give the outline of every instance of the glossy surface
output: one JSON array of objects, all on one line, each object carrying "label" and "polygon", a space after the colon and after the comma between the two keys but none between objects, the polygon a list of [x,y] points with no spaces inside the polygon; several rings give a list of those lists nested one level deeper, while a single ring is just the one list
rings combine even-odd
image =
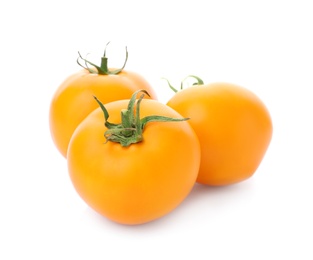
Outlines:
[{"label": "glossy surface", "polygon": [[139,89],[144,89],[148,91],[152,99],[156,99],[156,94],[148,82],[141,76],[133,72],[123,71],[117,75],[106,75],[90,74],[87,70],[83,70],[70,76],[61,84],[55,93],[51,101],[49,118],[50,126],[50,131],[54,142],[57,148],[65,158],[69,141],[74,131],[80,122],[91,112],[98,107],[98,106],[93,97],[96,96],[104,103],[106,103],[122,99],[129,99],[134,92]]},{"label": "glossy surface", "polygon": [[193,86],[179,92],[169,100],[168,105],[173,108],[185,117],[190,117],[189,122],[197,134],[201,147],[201,165],[197,182],[209,185],[226,185],[236,183],[244,180],[252,176],[261,162],[270,142],[272,134],[272,123],[270,115],[267,109],[260,99],[252,92],[244,88],[232,84],[224,83],[215,83],[210,85]]},{"label": "glossy surface", "polygon": [[[85,202],[99,213],[114,221],[124,224],[141,224],[162,217],[178,206],[190,192],[196,181],[200,162],[200,148],[198,140],[193,130],[186,121],[178,122],[152,122],[147,124],[143,132],[143,142],[133,144],[128,147],[122,147],[119,143],[105,142],[104,134],[105,130],[103,112],[98,108],[89,115],[79,126],[75,131],[70,142],[68,152],[68,170],[75,189]],[[177,118],[182,118],[177,112],[165,105],[153,100],[145,100],[141,101],[141,118],[150,115],[160,115]],[[120,111],[127,107],[128,100],[124,100],[110,103],[105,106],[110,115],[109,119],[110,123],[120,123]]]}]

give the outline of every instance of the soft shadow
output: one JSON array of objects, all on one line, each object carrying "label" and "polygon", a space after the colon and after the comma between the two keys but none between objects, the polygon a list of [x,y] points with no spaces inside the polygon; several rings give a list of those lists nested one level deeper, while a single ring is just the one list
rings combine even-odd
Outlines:
[{"label": "soft shadow", "polygon": [[90,223],[94,226],[100,227],[104,230],[111,230],[115,232],[131,232],[135,231],[136,233],[139,232],[144,232],[148,231],[164,229],[166,225],[170,225],[170,223],[167,219],[168,215],[173,214],[171,213],[159,219],[150,222],[137,225],[131,225],[121,224],[113,221],[101,215],[89,207],[86,207],[82,214],[82,218],[84,222]]},{"label": "soft shadow", "polygon": [[126,225],[117,223],[104,217],[87,206],[82,215],[83,220],[99,227],[99,226],[106,230],[112,228],[115,232],[120,230],[123,232],[127,231],[132,233],[135,229],[136,232],[159,231],[166,229],[175,223],[180,222],[185,220],[185,213],[192,217],[191,212],[196,210],[199,214],[200,210],[206,211],[208,207],[212,210],[217,209],[215,208],[231,205],[234,200],[243,198],[250,195],[249,194],[253,189],[253,180],[248,180],[240,183],[227,186],[215,187],[204,185],[196,183],[190,193],[178,207],[168,214],[159,219],[146,223],[138,225]]},{"label": "soft shadow", "polygon": [[186,200],[187,203],[194,203],[192,202],[200,199],[204,199],[211,200],[215,198],[220,198],[231,195],[233,196],[248,192],[248,191],[252,189],[253,184],[253,180],[247,180],[236,184],[225,186],[210,186],[196,183],[193,188]]}]

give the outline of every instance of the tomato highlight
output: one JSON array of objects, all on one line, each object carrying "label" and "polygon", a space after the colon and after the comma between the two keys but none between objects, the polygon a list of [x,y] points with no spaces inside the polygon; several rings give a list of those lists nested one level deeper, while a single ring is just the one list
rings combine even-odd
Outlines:
[{"label": "tomato highlight", "polygon": [[195,76],[188,76],[197,80],[194,85],[185,89],[182,89],[183,82],[180,91],[170,86],[176,93],[166,104],[173,108],[183,116],[191,118],[188,122],[192,127],[196,133],[199,139],[201,148],[201,163],[197,182],[208,185],[215,186],[219,186],[232,184],[240,182],[250,177],[254,174],[261,162],[271,141],[273,128],[271,118],[269,112],[263,102],[253,93],[247,89],[233,84],[225,83],[220,83],[204,84],[202,80]]},{"label": "tomato highlight", "polygon": [[200,161],[200,147],[198,139],[195,133],[184,117],[171,108],[155,100],[143,99],[143,94],[136,100],[136,95],[140,92],[147,94],[145,90],[135,92],[130,100],[121,100],[108,103],[104,105],[96,98],[100,107],[95,110],[86,117],[75,130],[70,141],[67,155],[68,171],[74,187],[82,199],[92,208],[100,214],[120,224],[135,225],[146,223],[162,217],[174,210],[187,196],[195,184],[199,169]]},{"label": "tomato highlight", "polygon": [[118,100],[124,99],[128,99],[136,90],[143,89],[151,94],[146,98],[157,99],[155,92],[148,82],[140,75],[134,72],[124,70],[125,65],[128,58],[128,52],[126,47],[126,58],[123,66],[119,69],[108,69],[108,60],[106,56],[106,47],[102,58],[100,67],[82,57],[80,53],[77,61],[80,66],[84,67],[84,69],[68,77],[58,88],[52,98],[50,106],[49,117],[50,132],[55,145],[61,154],[66,158],[68,144],[74,131],[81,121],[89,114],[98,107],[94,101],[93,96],[97,96],[103,103],[107,103]]}]

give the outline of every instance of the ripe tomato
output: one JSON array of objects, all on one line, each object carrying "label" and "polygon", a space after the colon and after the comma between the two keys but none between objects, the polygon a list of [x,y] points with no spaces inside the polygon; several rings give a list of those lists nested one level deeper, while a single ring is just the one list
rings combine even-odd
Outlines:
[{"label": "ripe tomato", "polygon": [[[124,116],[134,109],[128,106],[129,100],[122,100],[109,103],[105,105],[111,123],[104,124],[103,111],[99,108],[95,110],[86,117],[76,129],[70,141],[67,156],[68,168],[71,180],[76,190],[83,200],[92,208],[99,213],[116,222],[129,225],[140,224],[154,220],[163,216],[178,206],[190,192],[197,178],[200,162],[200,148],[197,136],[187,121],[175,122],[162,122],[164,117],[168,117],[182,119],[181,115],[169,107],[155,100],[145,99],[140,101],[140,114],[145,126],[143,133],[138,134],[139,142],[125,143],[121,145],[115,138],[127,139],[135,128],[141,131],[142,127],[137,127],[137,123],[129,125],[129,122],[138,122],[139,110],[135,111],[138,118],[122,121],[126,129],[121,129],[121,117],[121,111]],[[147,119],[157,114],[163,117],[154,121],[148,122]],[[135,108],[139,108],[139,100]]]},{"label": "ripe tomato", "polygon": [[93,68],[85,66],[87,68],[70,76],[59,86],[54,95],[51,102],[49,120],[52,138],[56,146],[62,155],[66,158],[67,149],[69,141],[74,131],[80,122],[91,112],[98,107],[92,96],[96,96],[105,103],[117,100],[124,99],[128,99],[137,89],[143,89],[148,90],[152,99],[157,99],[156,95],[154,91],[147,81],[143,77],[136,73],[123,70],[125,63],[122,69],[113,71],[109,71],[107,67],[107,59],[104,54],[100,68],[79,56],[84,60],[86,64],[90,64]]},{"label": "ripe tomato", "polygon": [[167,105],[173,108],[183,116],[190,118],[189,122],[195,131],[199,139],[201,148],[201,163],[197,182],[204,184],[217,186],[236,183],[244,180],[252,176],[258,167],[269,145],[272,134],[272,123],[270,115],[267,109],[260,99],[252,92],[242,87],[226,83],[217,83],[204,85],[202,83],[185,89],[177,93],[168,101]]}]

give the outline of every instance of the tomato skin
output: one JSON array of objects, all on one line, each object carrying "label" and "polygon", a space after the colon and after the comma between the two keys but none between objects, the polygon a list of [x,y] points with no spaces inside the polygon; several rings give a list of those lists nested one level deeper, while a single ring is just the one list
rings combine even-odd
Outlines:
[{"label": "tomato skin", "polygon": [[273,129],[271,118],[267,109],[260,99],[252,92],[239,86],[227,83],[215,83],[211,84],[194,86],[185,89],[179,92],[168,101],[167,105],[173,108],[185,117],[190,117],[189,123],[195,131],[199,139],[201,148],[201,163],[197,182],[208,185],[216,186],[233,184],[244,180],[252,176],[258,167],[262,160],[270,143]]},{"label": "tomato skin", "polygon": [[[109,142],[105,143],[104,133],[107,129],[104,125],[103,112],[98,108],[86,117],[74,132],[69,145],[67,157],[69,174],[72,182],[77,192],[86,203],[97,212],[118,223],[130,225],[142,224],[159,218],[170,212],[179,205],[190,192],[197,178],[200,162],[200,146],[196,135],[187,121],[177,122],[151,122],[147,124],[143,132],[143,141],[123,148],[119,143]],[[150,115],[160,115],[177,118],[183,118],[176,111],[157,101],[145,99],[141,101],[141,118]],[[127,108],[128,100],[121,100],[104,105],[110,114],[110,123],[121,123],[120,110]]]},{"label": "tomato skin", "polygon": [[152,99],[157,99],[156,93],[146,80],[143,77],[136,73],[128,71],[123,71],[116,75],[105,75],[91,74],[85,69],[68,77],[59,87],[56,91],[53,97],[50,105],[49,120],[51,136],[59,152],[66,158],[68,144],[74,131],[81,121],[91,112],[99,106],[94,101],[93,96],[97,96],[104,103],[112,102],[116,100],[127,99],[138,89],[144,89],[148,91]]}]

